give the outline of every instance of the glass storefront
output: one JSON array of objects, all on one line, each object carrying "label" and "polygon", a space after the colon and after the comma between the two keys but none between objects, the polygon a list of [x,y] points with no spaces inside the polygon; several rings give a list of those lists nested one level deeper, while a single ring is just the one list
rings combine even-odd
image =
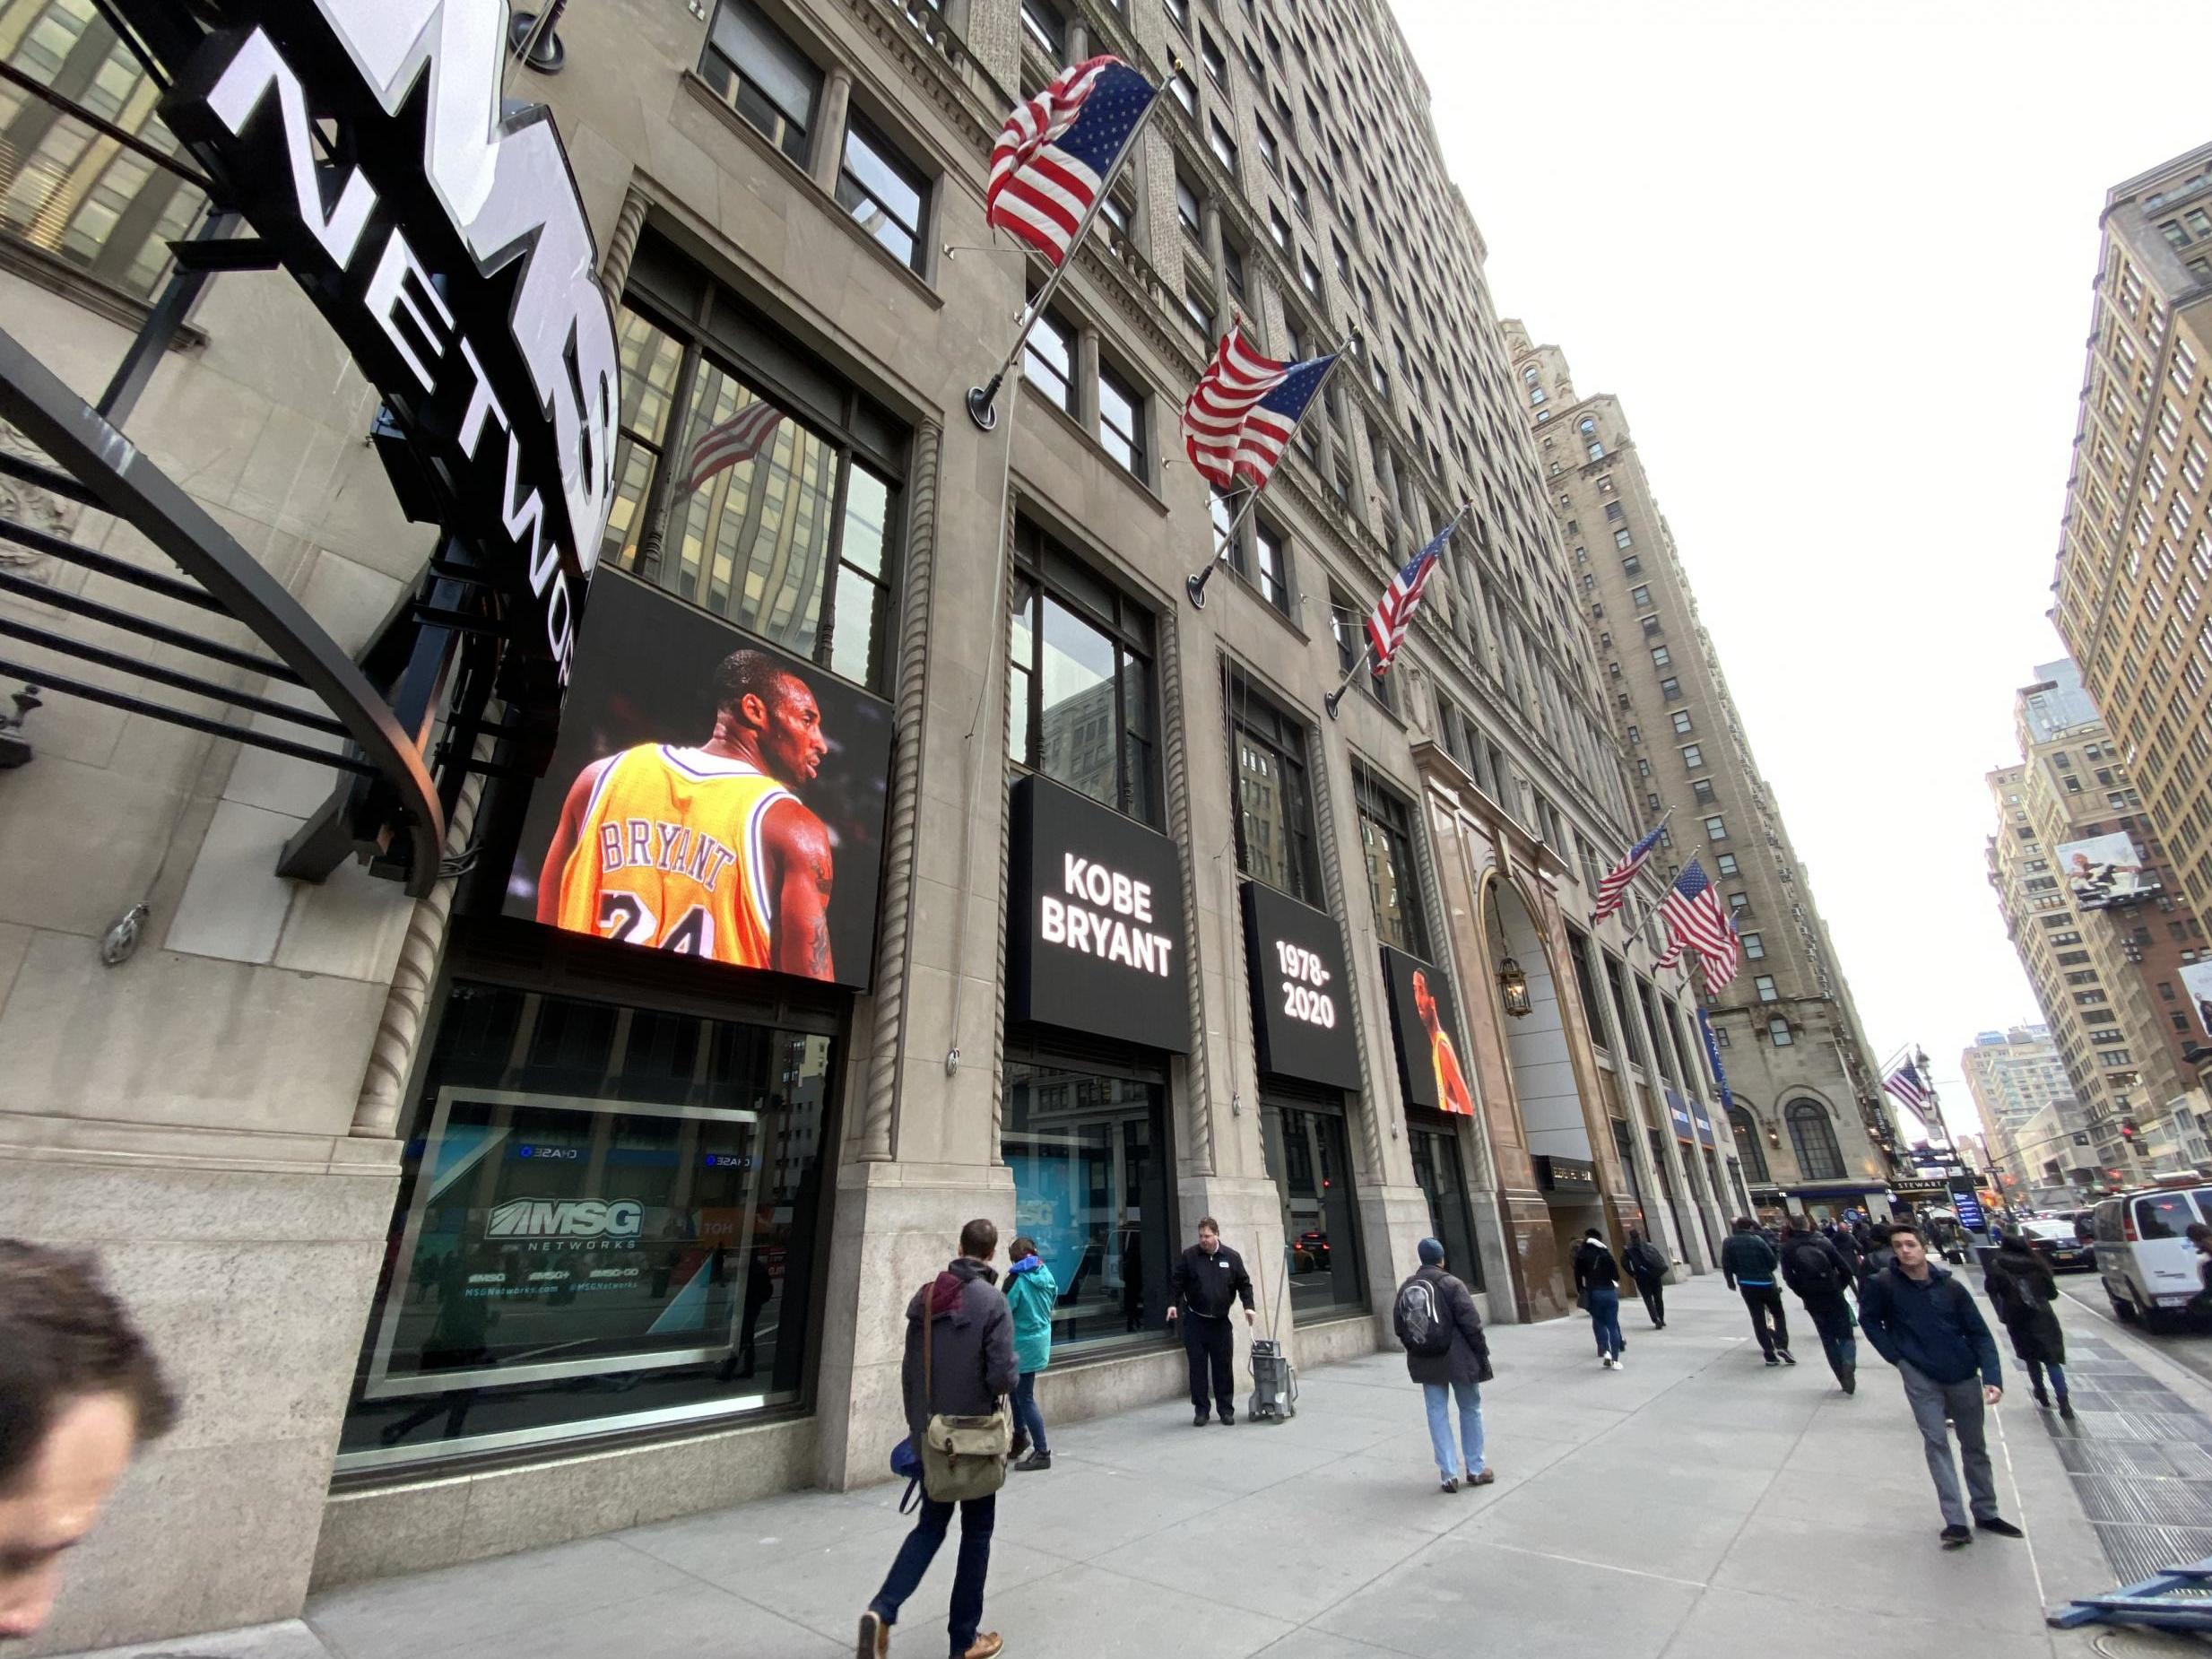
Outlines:
[{"label": "glass storefront", "polygon": [[[1301,1323],[1328,1313],[1364,1308],[1366,1303],[1344,1114],[1340,1107],[1268,1103],[1263,1106],[1262,1133],[1268,1171],[1277,1186],[1281,1203],[1291,1311]],[[1264,1265],[1270,1270],[1265,1294],[1275,1296],[1279,1268],[1248,1260],[1256,1281]]]},{"label": "glass storefront", "polygon": [[1447,1269],[1475,1290],[1483,1288],[1482,1264],[1474,1238],[1470,1207],[1460,1148],[1454,1132],[1444,1129],[1426,1129],[1409,1125],[1409,1137],[1416,1180],[1427,1196],[1432,1233],[1445,1246]]},{"label": "glass storefront", "polygon": [[828,1037],[463,981],[452,990],[405,1136],[400,1197],[340,1449],[340,1471],[800,1403],[805,1374],[834,1045]]},{"label": "glass storefront", "polygon": [[1074,1351],[1159,1338],[1170,1294],[1167,1275],[1176,1253],[1168,1184],[1170,1168],[1163,1084],[1032,1055],[1007,1062],[1002,1152],[1013,1175],[1016,1192],[1015,1232],[1031,1237],[1060,1287],[1054,1327],[1054,1361]]}]

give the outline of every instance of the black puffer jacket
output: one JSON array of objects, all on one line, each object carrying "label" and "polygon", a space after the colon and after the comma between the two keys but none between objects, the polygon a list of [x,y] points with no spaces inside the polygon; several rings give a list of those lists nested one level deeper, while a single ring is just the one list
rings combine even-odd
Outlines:
[{"label": "black puffer jacket", "polygon": [[1491,1379],[1492,1373],[1485,1333],[1468,1286],[1439,1267],[1423,1266],[1413,1276],[1431,1283],[1439,1311],[1453,1322],[1453,1333],[1450,1351],[1438,1355],[1406,1354],[1410,1377],[1418,1384],[1472,1384]]},{"label": "black puffer jacket", "polygon": [[1609,1249],[1600,1241],[1586,1239],[1575,1250],[1573,1262],[1575,1288],[1578,1293],[1593,1287],[1618,1287],[1620,1281],[1620,1269]]},{"label": "black puffer jacket", "polygon": [[1983,1289],[2009,1337],[2017,1356],[2022,1362],[2065,1363],[2064,1334],[2053,1307],[2058,1293],[2052,1269],[2030,1252],[2001,1248],[1990,1258]]}]

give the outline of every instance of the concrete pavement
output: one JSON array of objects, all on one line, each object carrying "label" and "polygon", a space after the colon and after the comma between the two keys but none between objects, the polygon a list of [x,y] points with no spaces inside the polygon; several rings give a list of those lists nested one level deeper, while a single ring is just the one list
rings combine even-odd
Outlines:
[{"label": "concrete pavement", "polygon": [[[1713,1276],[1670,1289],[1665,1333],[1628,1307],[1626,1368],[1600,1369],[1584,1320],[1493,1330],[1497,1379],[1483,1390],[1496,1486],[1447,1497],[1436,1490],[1419,1396],[1393,1351],[1306,1376],[1298,1416],[1289,1423],[1194,1429],[1176,1402],[1056,1431],[1053,1472],[1011,1477],[1000,1506],[985,1628],[1002,1631],[1010,1655],[1425,1659],[1502,1641],[1521,1659],[1729,1659],[1839,1637],[1857,1650],[2086,1654],[2087,1637],[2047,1631],[2044,1605],[2115,1582],[2075,1481],[2022,1386],[1999,1411],[1991,1438],[2003,1510],[2029,1529],[2024,1542],[1985,1538],[1956,1553],[1936,1547],[1940,1518],[1895,1376],[1868,1351],[1856,1398],[1838,1393],[1791,1299],[1798,1368],[1764,1368],[1737,1299]],[[859,1492],[799,1494],[500,1559],[335,1591],[313,1599],[305,1623],[147,1648],[149,1655],[251,1655],[251,1659],[838,1659],[906,1527],[888,1484]],[[941,1654],[954,1547],[950,1542],[901,1623],[895,1653]],[[2111,1332],[2068,1307],[2069,1333],[2104,1340]],[[2197,1381],[2189,1411],[2212,1407],[2212,1390]],[[2161,1385],[2184,1391],[2189,1374],[2171,1366]]]}]

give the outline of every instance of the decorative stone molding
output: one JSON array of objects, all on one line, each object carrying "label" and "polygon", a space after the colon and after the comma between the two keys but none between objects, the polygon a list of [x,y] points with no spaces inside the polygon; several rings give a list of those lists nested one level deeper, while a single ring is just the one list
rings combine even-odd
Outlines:
[{"label": "decorative stone molding", "polygon": [[[1186,980],[1191,1030],[1186,1069],[1190,1138],[1194,1172],[1212,1176],[1219,1168],[1213,1135],[1200,918],[1196,845],[1191,824],[1187,739],[1182,670],[1181,610],[1173,606],[1160,619],[1159,660],[1165,710],[1161,747],[1168,834],[1184,850],[1180,867],[1182,903],[1190,929],[1186,949]],[[1234,926],[1236,918],[1224,911],[1223,926]]]},{"label": "decorative stone molding", "polygon": [[911,912],[924,752],[924,724],[937,524],[938,473],[943,430],[934,422],[923,422],[915,432],[905,577],[906,597],[900,629],[885,876],[873,993],[875,1003],[873,1042],[863,1106],[860,1157],[863,1161],[890,1161],[905,1047],[907,973],[911,958]]},{"label": "decorative stone molding", "polygon": [[[1327,911],[1342,928],[1348,943],[1356,936],[1349,915],[1332,790],[1331,769],[1323,765],[1309,769],[1318,797],[1314,812],[1317,844],[1323,867]],[[1377,1088],[1371,1066],[1360,997],[1349,997],[1360,1068],[1363,1112],[1359,1115],[1372,1175],[1380,1183],[1392,1179],[1385,1165],[1383,1114],[1391,1107],[1392,1090]],[[1325,754],[1324,735],[1318,725],[1309,721],[1305,728],[1309,754]]]},{"label": "decorative stone molding", "polygon": [[[0,519],[47,534],[70,539],[83,510],[80,504],[6,474],[0,474]],[[56,560],[13,542],[0,542],[0,565],[23,576],[44,578],[55,569]],[[0,455],[42,465],[51,465],[13,425],[0,421]]]},{"label": "decorative stone molding", "polygon": [[[356,1137],[388,1138],[395,1134],[409,1076],[418,1051],[448,927],[457,877],[442,874],[427,896],[415,903],[372,1047],[364,1082],[356,1105],[351,1133]],[[484,774],[472,770],[464,781],[449,821],[443,851],[447,859],[458,856],[471,842],[485,783]],[[478,738],[473,753],[477,760],[491,761],[497,741],[488,735]]]},{"label": "decorative stone molding", "polygon": [[647,195],[633,183],[628,192],[609,241],[601,271],[601,288],[611,302],[619,306],[650,205]]}]

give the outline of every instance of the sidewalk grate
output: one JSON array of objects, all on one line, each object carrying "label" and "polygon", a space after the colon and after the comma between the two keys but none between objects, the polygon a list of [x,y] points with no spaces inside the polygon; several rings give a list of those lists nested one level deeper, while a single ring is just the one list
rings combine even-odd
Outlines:
[{"label": "sidewalk grate", "polygon": [[2145,1479],[2138,1475],[2077,1474],[2072,1481],[2086,1514],[2092,1522],[2146,1524],[2156,1527],[2212,1528],[2212,1483],[2171,1479]]},{"label": "sidewalk grate", "polygon": [[[2133,1584],[2156,1576],[2178,1564],[2212,1558],[2212,1529],[2102,1524],[2093,1524],[2107,1559],[2121,1584]],[[2183,1589],[2170,1594],[2190,1599],[2212,1599],[2212,1590]]]},{"label": "sidewalk grate", "polygon": [[2054,1437],[2060,1461],[2070,1474],[2116,1475],[2212,1481],[2212,1448],[2184,1443],[2108,1442],[2069,1437]]}]

